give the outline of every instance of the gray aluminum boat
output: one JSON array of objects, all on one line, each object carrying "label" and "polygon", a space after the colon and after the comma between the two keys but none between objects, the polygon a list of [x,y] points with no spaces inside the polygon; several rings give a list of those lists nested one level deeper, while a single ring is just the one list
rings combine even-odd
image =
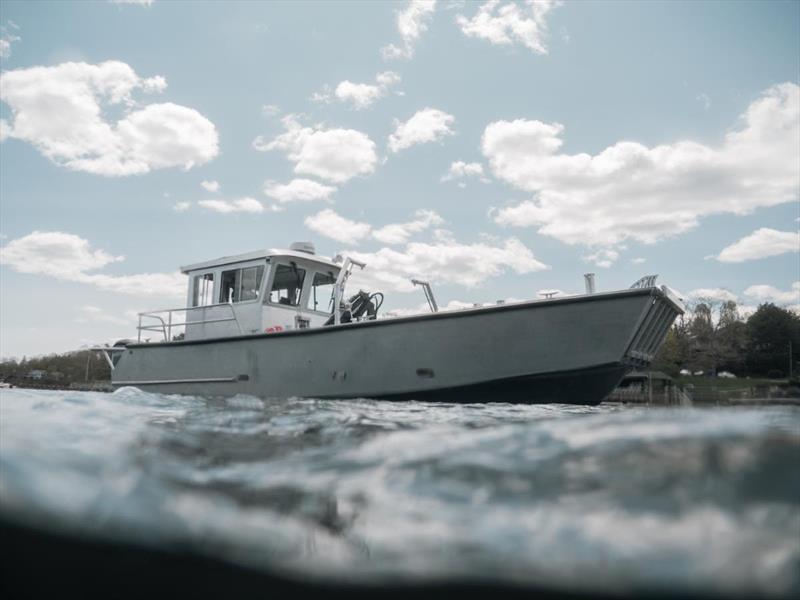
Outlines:
[{"label": "gray aluminum boat", "polygon": [[386,319],[377,314],[383,296],[361,292],[346,301],[345,285],[354,267],[365,267],[349,258],[327,259],[314,253],[312,245],[302,242],[287,250],[263,250],[182,267],[189,280],[186,308],[140,313],[138,339],[120,341],[113,347],[101,348],[112,367],[113,386],[133,386],[156,392],[212,396],[253,395],[264,398],[356,398],[438,400],[450,402],[501,402],[598,404],[611,393],[628,370],[648,366],[683,305],[667,287],[654,287],[654,275],[641,280],[630,289],[595,294],[590,280],[585,295],[548,298],[439,312],[429,286],[422,281],[432,313]]}]

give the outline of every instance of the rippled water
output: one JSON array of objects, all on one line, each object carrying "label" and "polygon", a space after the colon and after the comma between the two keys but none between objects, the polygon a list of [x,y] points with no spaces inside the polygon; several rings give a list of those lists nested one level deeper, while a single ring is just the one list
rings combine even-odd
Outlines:
[{"label": "rippled water", "polygon": [[527,406],[503,404],[449,405],[407,402],[287,400],[270,402],[244,396],[225,400],[150,394],[128,387],[113,394],[16,390],[0,391],[0,497],[3,513],[72,531],[160,544],[181,539],[203,553],[240,563],[307,576],[355,580],[478,577],[596,591],[622,591],[636,587],[746,595],[755,592],[787,597],[800,591],[800,406],[658,409],[605,405],[589,408],[560,405]]}]

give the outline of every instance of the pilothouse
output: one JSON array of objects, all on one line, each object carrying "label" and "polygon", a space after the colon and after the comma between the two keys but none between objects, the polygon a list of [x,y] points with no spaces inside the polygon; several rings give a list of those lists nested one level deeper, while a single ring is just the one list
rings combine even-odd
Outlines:
[{"label": "pilothouse", "polygon": [[180,271],[188,276],[187,307],[140,313],[139,342],[143,332],[161,333],[163,341],[194,340],[262,333],[273,333],[316,327],[363,318],[375,318],[383,300],[383,294],[359,292],[338,311],[332,310],[343,298],[345,284],[354,267],[363,268],[363,264],[336,256],[333,260],[315,254],[313,243],[297,241],[287,250],[262,250],[184,266]]}]

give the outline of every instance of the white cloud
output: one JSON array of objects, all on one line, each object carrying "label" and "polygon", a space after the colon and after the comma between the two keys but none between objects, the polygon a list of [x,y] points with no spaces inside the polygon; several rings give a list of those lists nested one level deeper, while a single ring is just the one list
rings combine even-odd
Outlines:
[{"label": "white cloud", "polygon": [[281,111],[280,107],[276,105],[272,104],[266,104],[262,106],[262,114],[266,117],[273,117],[278,115]]},{"label": "white cloud", "polygon": [[113,256],[101,250],[92,250],[88,241],[72,234],[57,232],[45,232],[35,231],[28,235],[11,241],[2,248],[1,261],[22,273],[38,273],[68,279],[74,278],[87,271],[96,270],[110,264],[124,260],[124,256]]},{"label": "white cloud", "polygon": [[370,235],[371,227],[368,223],[357,222],[347,219],[339,215],[334,211],[330,209],[326,209],[316,214],[308,217],[304,220],[305,225],[317,233],[326,237],[333,239],[342,243],[350,243],[354,244]]},{"label": "white cloud", "polygon": [[191,203],[187,201],[181,201],[177,203],[173,206],[173,210],[176,212],[183,212],[187,211],[190,207]]},{"label": "white cloud", "polygon": [[596,155],[559,153],[563,125],[529,120],[491,122],[484,131],[482,149],[495,175],[513,186],[536,195],[533,199],[496,211],[493,217],[498,224],[536,227],[539,232],[570,244],[614,247],[628,238],[650,244],[695,228],[702,216],[723,213],[747,214],[759,207],[771,206],[797,199],[800,178],[800,87],[790,82],[769,88],[747,108],[739,128],[727,134],[719,148],[713,148],[695,142],[685,141],[650,148],[634,142],[619,142]]},{"label": "white cloud", "polygon": [[389,136],[389,149],[394,153],[417,144],[439,141],[445,137],[454,133],[450,128],[455,120],[453,116],[440,110],[431,108],[426,108],[417,112],[407,121],[402,123],[395,120],[395,132]]},{"label": "white cloud", "polygon": [[372,237],[386,244],[402,244],[407,242],[411,235],[425,230],[433,226],[440,225],[445,221],[434,211],[424,209],[416,211],[414,220],[404,223],[390,224],[380,228],[376,229],[372,232]]},{"label": "white cloud", "polygon": [[329,84],[324,84],[321,90],[312,94],[309,99],[314,103],[323,104],[327,104],[333,101],[333,90]]},{"label": "white cloud", "polygon": [[21,37],[12,32],[11,30],[18,30],[19,28],[16,24],[8,20],[6,26],[0,26],[0,58],[6,58],[10,57],[11,53],[12,44],[21,41]]},{"label": "white cloud", "polygon": [[737,295],[726,289],[718,288],[700,288],[690,291],[688,294],[688,298],[699,301],[725,302],[730,301],[736,302],[738,298]]},{"label": "white cloud", "polygon": [[364,133],[350,129],[324,129],[317,127],[302,127],[293,115],[289,115],[281,120],[288,131],[268,143],[259,137],[253,143],[254,148],[261,151],[282,150],[295,165],[294,173],[314,176],[337,183],[342,183],[359,175],[366,175],[374,172],[377,159],[374,142]]},{"label": "white cloud", "polygon": [[363,287],[375,290],[406,292],[414,291],[415,287],[410,282],[411,277],[429,281],[433,284],[455,284],[470,287],[477,286],[489,278],[500,275],[510,270],[521,275],[550,268],[536,259],[531,251],[517,239],[510,238],[498,243],[483,242],[471,244],[462,244],[455,242],[420,243],[414,242],[407,244],[402,251],[384,247],[373,254],[350,251],[341,253],[367,264],[367,269],[353,273],[353,287]]},{"label": "white cloud", "polygon": [[332,186],[328,186],[309,179],[298,178],[292,180],[286,184],[279,184],[273,181],[266,181],[263,191],[265,195],[276,200],[280,203],[301,202],[305,202],[321,200],[329,200],[330,196],[335,192],[337,188]]},{"label": "white cloud", "polygon": [[609,268],[615,263],[619,256],[619,251],[609,248],[601,248],[591,254],[582,257],[585,261],[593,263],[599,267],[604,268]]},{"label": "white cloud", "polygon": [[[0,97],[11,109],[14,121],[4,126],[4,137],[19,139],[30,143],[53,162],[71,169],[109,176],[123,176],[148,172],[154,169],[177,167],[189,168],[210,161],[218,154],[218,138],[215,126],[196,110],[171,103],[149,104],[140,109],[132,95],[137,89],[147,93],[161,92],[167,87],[163,76],[141,79],[128,64],[117,61],[108,61],[96,65],[70,62],[51,67],[40,66],[3,72],[0,76]],[[123,112],[124,117],[115,122],[104,115],[112,107]]]},{"label": "white cloud", "polygon": [[256,199],[249,197],[244,198],[232,200],[204,200],[198,201],[198,205],[212,211],[225,214],[232,213],[262,213],[265,207]]},{"label": "white cloud", "polygon": [[376,74],[376,84],[354,83],[348,80],[343,81],[338,84],[334,92],[337,99],[343,102],[348,102],[357,110],[365,109],[372,105],[375,101],[387,95],[389,91],[390,87],[400,82],[401,78],[398,74],[391,71]]},{"label": "white cloud", "polygon": [[381,48],[382,57],[386,60],[405,58],[411,58],[414,53],[414,47],[423,33],[427,30],[429,21],[435,8],[436,0],[410,0],[405,9],[397,12],[397,27],[402,39],[402,46],[391,44]]},{"label": "white cloud", "polygon": [[484,172],[483,165],[477,162],[467,163],[463,161],[454,161],[451,164],[446,174],[442,176],[441,181],[443,182],[457,179],[461,179],[471,177],[479,178],[480,182],[488,183],[489,179],[484,176]]},{"label": "white cloud", "polygon": [[214,193],[218,192],[220,188],[220,184],[216,181],[209,181],[203,180],[200,185],[208,192]]},{"label": "white cloud", "polygon": [[635,257],[637,258],[633,258],[629,261],[633,264],[642,264],[646,262],[646,258],[640,257]]},{"label": "white cloud", "polygon": [[547,32],[547,16],[559,3],[552,0],[529,0],[522,5],[512,1],[501,5],[500,0],[491,0],[481,6],[472,18],[467,18],[462,15],[456,16],[456,21],[465,35],[487,40],[494,45],[511,45],[519,43],[535,53],[544,55],[548,53],[545,43]]},{"label": "white cloud", "polygon": [[791,304],[796,305],[800,304],[800,281],[792,283],[790,291],[784,291],[769,285],[753,285],[749,287],[744,291],[744,295],[760,302],[772,302],[778,304]]},{"label": "white cloud", "polygon": [[700,93],[696,98],[698,101],[702,102],[704,110],[708,111],[711,106],[711,101],[710,97],[706,94],[704,93]]},{"label": "white cloud", "polygon": [[0,263],[21,273],[46,275],[61,280],[89,284],[108,291],[146,296],[162,296],[179,297],[185,293],[185,277],[179,273],[150,273],[127,275],[111,275],[93,272],[113,263],[123,261],[125,257],[112,255],[102,250],[93,250],[88,241],[75,235],[61,232],[35,232],[11,241],[0,249]]},{"label": "white cloud", "polygon": [[114,275],[96,274],[86,275],[78,281],[91,284],[110,292],[144,296],[162,296],[179,298],[184,296],[186,292],[186,276],[180,273],[147,273],[128,275]]},{"label": "white cloud", "polygon": [[403,223],[397,223],[389,224],[379,228],[374,228],[369,223],[353,221],[341,216],[331,209],[327,209],[305,219],[305,224],[315,232],[340,242],[356,244],[360,241],[370,237],[386,244],[405,244],[412,235],[443,223],[443,220],[435,211],[423,209],[415,211],[413,220]]},{"label": "white cloud", "polygon": [[724,248],[716,258],[721,262],[736,263],[778,255],[790,252],[800,252],[800,234],[796,232],[787,232],[766,228],[760,228],[751,234]]},{"label": "white cloud", "polygon": [[154,2],[154,0],[109,0],[110,3],[115,4],[130,4],[143,6],[147,7],[151,6]]}]

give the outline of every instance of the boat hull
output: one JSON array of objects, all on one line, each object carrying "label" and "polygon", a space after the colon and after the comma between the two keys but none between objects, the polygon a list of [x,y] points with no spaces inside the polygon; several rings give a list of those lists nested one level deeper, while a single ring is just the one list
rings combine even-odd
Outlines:
[{"label": "boat hull", "polygon": [[537,301],[268,334],[154,344],[131,344],[120,355],[111,379],[116,387],[131,385],[150,391],[210,396],[253,395],[266,398],[288,397],[410,399],[452,402],[551,402],[598,404],[611,392],[630,368],[648,363],[680,309],[655,288]]}]

